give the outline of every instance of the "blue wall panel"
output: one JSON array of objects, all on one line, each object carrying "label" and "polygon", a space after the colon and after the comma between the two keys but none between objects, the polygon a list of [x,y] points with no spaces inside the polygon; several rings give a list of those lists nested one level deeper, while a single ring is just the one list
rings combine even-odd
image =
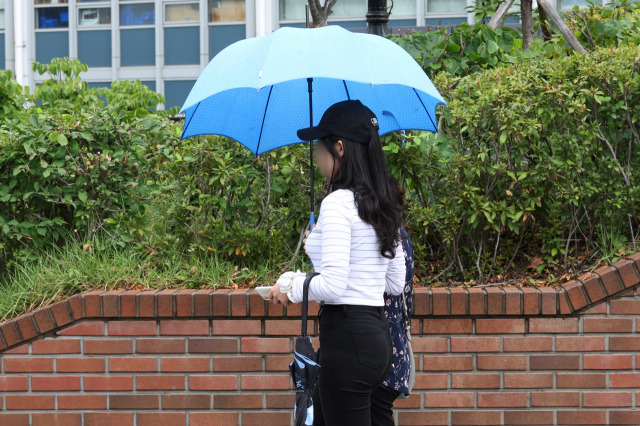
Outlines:
[{"label": "blue wall panel", "polygon": [[211,59],[222,50],[229,45],[235,42],[246,38],[246,27],[243,23],[242,25],[215,25],[209,27],[209,59]]},{"label": "blue wall panel", "polygon": [[195,80],[187,80],[185,81],[165,81],[165,97],[166,103],[165,105],[167,109],[176,106],[182,106],[192,88],[195,83]]},{"label": "blue wall panel", "polygon": [[6,68],[5,63],[6,58],[5,57],[5,35],[4,33],[0,33],[0,70],[2,70]]},{"label": "blue wall panel", "polygon": [[124,29],[120,31],[121,62],[121,66],[151,66],[155,65],[155,28],[145,28],[143,29]]},{"label": "blue wall panel", "polygon": [[78,31],[78,57],[80,61],[86,64],[90,67],[111,67],[112,63],[111,30],[99,30],[97,31]]},{"label": "blue wall panel", "polygon": [[52,58],[69,56],[69,35],[68,31],[64,31],[60,32],[56,31],[57,32],[36,32],[36,61],[42,63],[49,63]]},{"label": "blue wall panel", "polygon": [[200,64],[200,42],[199,27],[169,27],[164,29],[164,59],[165,65],[175,65]]}]

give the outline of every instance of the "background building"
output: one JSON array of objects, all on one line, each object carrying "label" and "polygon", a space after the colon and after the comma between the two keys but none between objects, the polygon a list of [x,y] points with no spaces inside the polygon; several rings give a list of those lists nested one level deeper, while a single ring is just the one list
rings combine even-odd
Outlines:
[{"label": "background building", "polygon": [[[213,56],[230,44],[241,39],[267,34],[282,26],[305,26],[305,0],[0,0],[0,69],[12,69],[19,83],[33,87],[44,78],[31,72],[31,62],[47,63],[51,58],[67,56],[78,59],[89,65],[89,70],[83,77],[92,86],[104,86],[117,79],[139,80],[152,89],[164,95],[168,106],[181,105],[199,74]],[[466,11],[466,7],[474,4],[475,0],[395,0],[389,25],[391,29],[400,27],[433,25],[456,25],[462,22],[473,23],[473,16]],[[338,0],[328,22],[356,30],[366,29],[365,15],[367,8],[367,0]],[[577,4],[587,5],[587,0],[550,0],[559,10],[566,10]]]}]

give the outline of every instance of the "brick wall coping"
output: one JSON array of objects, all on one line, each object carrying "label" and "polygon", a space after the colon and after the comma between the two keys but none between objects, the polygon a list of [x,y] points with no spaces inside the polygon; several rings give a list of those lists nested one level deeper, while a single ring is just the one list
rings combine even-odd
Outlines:
[{"label": "brick wall coping", "polygon": [[[162,290],[96,290],[84,292],[8,321],[0,325],[0,353],[26,342],[51,334],[62,328],[86,319],[103,318],[159,318],[228,317],[300,317],[300,303],[288,307],[270,304],[251,289],[237,289],[184,290],[166,289]],[[556,287],[468,287],[416,287],[414,291],[413,316],[569,316],[575,315],[609,299],[615,298],[640,285],[640,253],[636,253],[609,266],[605,266]],[[317,315],[320,304],[310,301],[309,314],[313,316]]]}]

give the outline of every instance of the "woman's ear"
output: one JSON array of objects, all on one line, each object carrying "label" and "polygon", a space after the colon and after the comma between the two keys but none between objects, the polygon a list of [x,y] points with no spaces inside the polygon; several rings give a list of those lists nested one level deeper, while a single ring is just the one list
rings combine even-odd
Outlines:
[{"label": "woman's ear", "polygon": [[334,147],[339,156],[342,158],[344,154],[344,150],[343,141],[341,140],[339,140],[335,142]]}]

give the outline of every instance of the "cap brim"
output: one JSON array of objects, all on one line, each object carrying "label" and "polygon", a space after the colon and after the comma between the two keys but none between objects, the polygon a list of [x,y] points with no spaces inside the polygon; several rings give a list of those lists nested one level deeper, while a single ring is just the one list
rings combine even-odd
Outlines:
[{"label": "cap brim", "polygon": [[329,135],[330,133],[323,130],[316,126],[317,127],[310,127],[301,129],[297,131],[297,134],[300,139],[304,141],[311,141],[316,140]]}]

